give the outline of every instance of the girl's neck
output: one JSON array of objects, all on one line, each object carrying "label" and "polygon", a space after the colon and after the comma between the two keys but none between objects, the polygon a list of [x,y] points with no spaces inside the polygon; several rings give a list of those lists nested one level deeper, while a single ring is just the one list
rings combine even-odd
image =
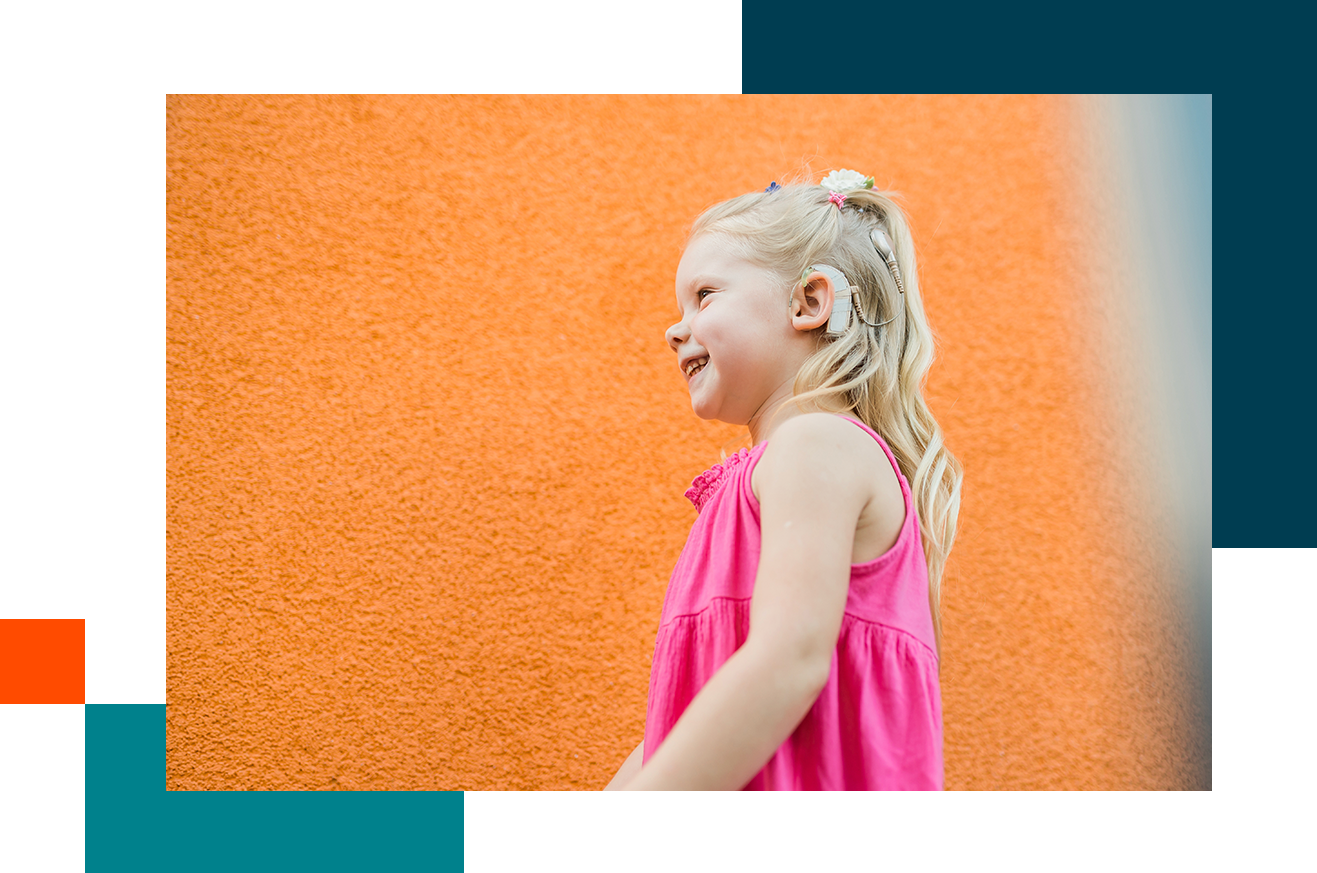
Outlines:
[{"label": "girl's neck", "polygon": [[785,396],[780,396],[776,393],[766,401],[748,423],[752,444],[756,446],[767,441],[782,424],[797,416],[810,413],[846,414],[845,409],[826,407],[819,403],[811,401],[801,404],[793,402],[794,393],[791,389],[793,385],[787,384],[788,391]]}]

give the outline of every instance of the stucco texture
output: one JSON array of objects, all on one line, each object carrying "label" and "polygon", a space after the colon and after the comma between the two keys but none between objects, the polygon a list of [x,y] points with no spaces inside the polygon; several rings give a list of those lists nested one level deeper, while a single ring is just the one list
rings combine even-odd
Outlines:
[{"label": "stucco texture", "polygon": [[1194,788],[1204,750],[1193,727],[1203,716],[1188,689],[1185,611],[1170,588],[1155,513],[1136,497],[1116,392],[1108,390],[1084,266],[1094,232],[1085,226],[1067,101],[1050,97],[168,97],[167,102],[167,786],[171,789],[600,789],[641,737],[650,660],[665,584],[695,513],[681,492],[740,432],[695,418],[662,331],[674,320],[673,278],[689,223],[705,207],[801,169],[856,168],[904,195],[920,254],[922,287],[941,349],[928,386],[931,404],[966,472],[960,534],[945,577],[942,668],[948,789]]}]

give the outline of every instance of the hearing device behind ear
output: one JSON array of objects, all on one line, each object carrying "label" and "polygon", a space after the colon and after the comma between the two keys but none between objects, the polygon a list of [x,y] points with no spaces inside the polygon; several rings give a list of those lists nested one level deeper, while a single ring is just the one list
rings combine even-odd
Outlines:
[{"label": "hearing device behind ear", "polygon": [[852,293],[851,288],[844,274],[835,268],[827,265],[815,264],[806,272],[823,272],[832,282],[834,286],[834,301],[826,331],[827,335],[838,335],[844,332],[849,327],[852,308]]}]

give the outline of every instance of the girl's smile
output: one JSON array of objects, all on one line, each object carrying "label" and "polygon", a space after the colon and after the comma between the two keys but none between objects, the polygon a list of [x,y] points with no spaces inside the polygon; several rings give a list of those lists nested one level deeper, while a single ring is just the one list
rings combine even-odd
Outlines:
[{"label": "girl's smile", "polygon": [[682,365],[682,367],[688,382],[708,363],[708,356],[703,356],[688,360]]}]

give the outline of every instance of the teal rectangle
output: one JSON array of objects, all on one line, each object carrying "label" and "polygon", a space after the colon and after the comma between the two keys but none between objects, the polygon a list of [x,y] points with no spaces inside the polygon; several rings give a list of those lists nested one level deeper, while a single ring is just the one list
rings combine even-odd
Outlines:
[{"label": "teal rectangle", "polygon": [[332,870],[461,871],[464,861],[462,792],[165,791],[165,705],[88,704],[85,709],[85,854],[87,871]]}]

